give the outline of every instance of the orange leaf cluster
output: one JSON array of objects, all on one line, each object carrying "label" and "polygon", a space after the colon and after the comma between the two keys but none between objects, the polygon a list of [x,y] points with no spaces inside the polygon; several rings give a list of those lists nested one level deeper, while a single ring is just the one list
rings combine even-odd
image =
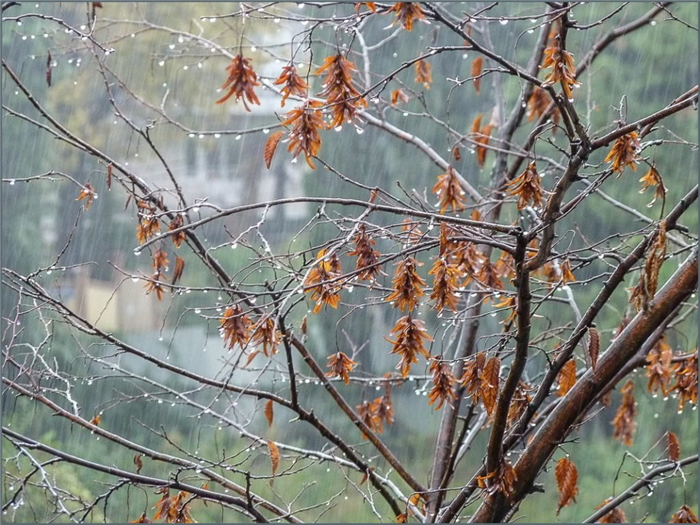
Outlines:
[{"label": "orange leaf cluster", "polygon": [[637,414],[636,403],[634,396],[634,384],[632,380],[628,380],[621,390],[623,395],[621,403],[617,411],[612,423],[614,427],[614,439],[618,439],[627,446],[632,446],[632,438],[635,428],[635,423],[634,418]]},{"label": "orange leaf cluster", "polygon": [[309,87],[305,80],[297,73],[295,66],[291,64],[283,67],[282,72],[279,77],[275,80],[274,85],[280,85],[284,86],[279,90],[283,96],[281,102],[281,106],[284,107],[287,99],[291,96],[306,98],[308,94]]},{"label": "orange leaf cluster", "polygon": [[578,472],[574,463],[567,457],[562,457],[557,463],[555,469],[555,477],[560,494],[560,498],[558,503],[557,516],[563,507],[567,506],[571,503],[576,501],[576,496],[579,491],[577,484],[578,478]]},{"label": "orange leaf cluster", "polygon": [[326,374],[327,377],[340,377],[346,385],[349,384],[350,380],[349,374],[357,365],[357,363],[348,358],[344,352],[338,352],[328,357],[328,367],[331,371]]},{"label": "orange leaf cluster", "polygon": [[396,17],[392,25],[395,25],[400,22],[407,31],[412,31],[414,20],[425,20],[425,14],[417,2],[397,2],[385,13],[395,13]]},{"label": "orange leaf cluster", "polygon": [[149,519],[144,512],[135,520],[129,522],[131,523],[154,523]]},{"label": "orange leaf cluster", "polygon": [[570,282],[577,282],[571,268],[570,260],[567,257],[562,263],[560,268],[562,276],[562,281],[565,285]]},{"label": "orange leaf cluster", "polygon": [[426,90],[429,90],[432,82],[432,65],[428,62],[424,60],[420,60],[415,63],[415,82],[423,85]]},{"label": "orange leaf cluster", "polygon": [[661,338],[648,353],[646,358],[647,364],[646,371],[646,375],[649,379],[648,388],[649,393],[655,393],[660,389],[664,397],[669,394],[672,374],[679,368],[677,364],[672,363],[673,355],[672,348],[668,345],[664,334]]},{"label": "orange leaf cluster", "polygon": [[499,303],[494,304],[494,308],[506,308],[510,310],[509,316],[500,323],[502,324],[508,324],[514,321],[516,317],[517,313],[517,302],[515,296],[506,296]]},{"label": "orange leaf cluster", "polygon": [[445,402],[450,403],[457,398],[453,388],[456,382],[455,378],[448,363],[432,357],[429,369],[433,374],[433,386],[428,396],[430,406],[437,401],[439,402],[434,409],[439,410]]},{"label": "orange leaf cluster", "polygon": [[542,207],[544,202],[543,195],[544,191],[541,185],[541,179],[537,171],[535,162],[531,162],[525,170],[516,178],[505,185],[510,188],[506,193],[511,196],[518,195],[517,209],[522,210],[531,203],[536,207]]},{"label": "orange leaf cluster", "polygon": [[307,101],[302,105],[292,110],[284,117],[285,119],[281,124],[285,126],[293,125],[292,129],[289,135],[289,140],[288,151],[292,153],[294,158],[298,157],[300,153],[304,152],[307,163],[313,170],[315,167],[311,161],[311,157],[316,156],[320,150],[321,142],[320,131],[326,128],[320,109],[323,105],[317,101]]},{"label": "orange leaf cluster", "polygon": [[158,300],[161,301],[163,294],[165,290],[161,283],[167,280],[165,276],[159,270],[151,276],[151,280],[147,282],[144,286],[146,289],[146,295],[153,293],[155,293]]},{"label": "orange leaf cluster", "polygon": [[[178,214],[172,220],[169,225],[169,231],[172,231],[182,227],[184,224],[184,220],[182,216]],[[184,241],[186,236],[184,231],[180,231],[172,235],[172,240],[174,245],[179,248]]]},{"label": "orange leaf cluster", "polygon": [[139,243],[143,243],[160,232],[160,225],[156,216],[157,211],[156,207],[142,200],[137,198],[136,201],[138,211],[137,214],[139,222],[136,229],[136,235]]},{"label": "orange leaf cluster", "polygon": [[[597,523],[627,523],[627,518],[623,510],[619,506],[614,508],[603,516]],[[595,508],[595,510],[601,509],[610,502],[611,502],[613,498],[608,498]]]},{"label": "orange leaf cluster", "polygon": [[169,263],[167,256],[167,252],[161,249],[157,249],[154,251],[152,267],[157,271],[155,272],[167,271]]},{"label": "orange leaf cluster", "polygon": [[660,175],[654,166],[651,166],[647,173],[638,181],[642,183],[642,187],[639,193],[644,193],[648,188],[653,187],[655,188],[653,200],[647,204],[647,207],[652,207],[658,198],[665,202],[665,197],[667,190]]},{"label": "orange leaf cluster", "polygon": [[260,105],[260,101],[254,91],[254,87],[260,85],[257,75],[251,66],[249,58],[245,58],[240,54],[234,57],[226,70],[228,74],[227,78],[221,88],[223,90],[228,89],[228,91],[223,97],[216,101],[216,104],[222,104],[228,100],[231,96],[235,95],[235,101],[242,99],[246,111],[250,111],[248,103]]},{"label": "orange leaf cluster", "polygon": [[573,54],[561,48],[561,41],[558,35],[552,41],[552,45],[545,49],[544,54],[543,62],[540,66],[541,70],[551,68],[552,70],[546,77],[541,87],[547,87],[559,82],[566,96],[569,101],[573,101],[573,97],[572,88],[581,86],[575,79],[575,67]]},{"label": "orange leaf cluster", "polygon": [[611,149],[603,162],[612,162],[612,172],[617,174],[618,179],[628,165],[633,171],[637,171],[638,152],[640,148],[638,133],[633,131],[616,139]]},{"label": "orange leaf cluster", "polygon": [[379,264],[380,253],[372,247],[376,244],[376,241],[370,238],[366,231],[365,225],[361,224],[354,238],[355,249],[347,254],[357,257],[357,261],[356,270],[362,270],[358,275],[358,279],[363,280],[374,281],[377,276],[383,273]]},{"label": "orange leaf cluster", "polygon": [[307,292],[311,292],[310,300],[317,302],[312,313],[317,314],[324,305],[329,305],[336,310],[340,302],[340,297],[339,293],[342,288],[342,284],[325,282],[338,278],[342,273],[340,261],[335,253],[327,257],[325,248],[317,253],[317,261],[309,273],[304,284],[307,288]]},{"label": "orange leaf cluster", "polygon": [[495,409],[499,390],[500,372],[500,359],[494,356],[487,361],[484,352],[478,352],[465,368],[464,375],[460,378],[460,382],[465,386],[475,405],[481,400],[488,414],[491,415]]},{"label": "orange leaf cluster", "polygon": [[[270,317],[260,319],[254,326],[252,330],[252,335],[249,342],[256,347],[262,347],[263,354],[268,358],[277,353],[281,337],[279,330],[277,330],[275,321]],[[259,352],[255,351],[251,356],[250,361]]]},{"label": "orange leaf cluster", "polygon": [[[528,121],[531,121],[542,116],[553,101],[546,90],[539,87],[535,86],[527,102],[527,111]],[[558,124],[560,117],[560,113],[559,109],[555,107],[552,114],[552,121],[556,124]]]},{"label": "orange leaf cluster", "polygon": [[679,523],[698,523],[698,517],[691,508],[684,504],[683,504],[679,510],[675,513],[673,515],[669,521],[670,524]]},{"label": "orange leaf cluster", "polygon": [[464,210],[465,206],[464,204],[465,194],[460,185],[459,180],[455,171],[452,167],[448,167],[447,172],[438,176],[438,179],[431,191],[436,194],[440,200],[440,213],[444,213],[449,206],[453,212]]},{"label": "orange leaf cluster", "polygon": [[76,200],[79,201],[85,199],[85,210],[89,210],[92,203],[97,196],[93,186],[89,183],[86,183],[83,187]]},{"label": "orange leaf cluster", "polygon": [[502,492],[509,500],[514,493],[515,484],[517,477],[514,467],[506,460],[502,460],[497,471],[492,472],[487,475],[477,477],[477,481],[479,488],[486,490],[489,494],[493,494],[497,492]]},{"label": "orange leaf cluster", "polygon": [[386,339],[394,345],[391,353],[400,355],[401,357],[398,367],[403,377],[408,376],[412,364],[418,362],[417,354],[422,354],[427,360],[430,356],[424,345],[426,341],[434,340],[428,334],[422,321],[413,319],[409,314],[399,319],[390,334],[395,334],[397,340]]},{"label": "orange leaf cluster", "polygon": [[440,256],[436,260],[429,274],[434,276],[433,289],[430,298],[435,300],[435,307],[439,313],[447,306],[453,311],[457,311],[459,298],[456,294],[459,288],[457,280],[460,275],[457,265],[448,262],[445,256]]},{"label": "orange leaf cluster", "polygon": [[367,107],[366,99],[360,97],[360,93],[353,84],[352,77],[353,73],[356,69],[353,63],[340,54],[327,57],[321,67],[316,72],[316,76],[325,73],[323,88],[319,95],[327,98],[326,102],[331,108],[331,117],[330,127],[338,127],[347,122],[352,122],[359,107]]},{"label": "orange leaf cluster", "polygon": [[406,310],[410,312],[417,305],[420,296],[425,295],[422,288],[426,286],[425,282],[418,274],[416,270],[418,266],[423,265],[410,256],[398,262],[392,282],[394,286],[394,291],[385,300],[392,302],[395,308],[399,308],[402,312]]},{"label": "orange leaf cluster", "polygon": [[485,287],[494,290],[500,290],[503,288],[503,284],[499,276],[496,266],[489,261],[487,259],[481,266],[477,276],[478,281]]},{"label": "orange leaf cluster", "polygon": [[250,329],[252,322],[248,316],[242,310],[239,305],[234,305],[227,308],[224,312],[223,316],[220,320],[220,332],[223,336],[225,345],[231,350],[237,344],[242,347],[248,343],[250,336]]},{"label": "orange leaf cluster", "polygon": [[156,520],[162,519],[166,523],[195,523],[190,513],[186,499],[189,495],[188,493],[181,491],[176,495],[171,497],[167,487],[163,487],[156,492],[163,495],[153,508],[157,510],[153,519]]},{"label": "orange leaf cluster", "polygon": [[698,387],[698,355],[696,350],[694,355],[685,361],[683,366],[678,369],[675,375],[676,383],[672,390],[678,392],[679,400],[679,410],[683,409],[686,402],[697,405]]}]

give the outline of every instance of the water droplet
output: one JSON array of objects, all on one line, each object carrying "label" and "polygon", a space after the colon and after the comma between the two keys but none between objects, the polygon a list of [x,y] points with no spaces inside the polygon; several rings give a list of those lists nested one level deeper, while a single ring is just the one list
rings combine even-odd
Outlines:
[{"label": "water droplet", "polygon": [[359,135],[363,134],[364,133],[364,129],[363,129],[359,127],[354,128],[356,129],[356,133]]},{"label": "water droplet", "polygon": [[657,25],[657,21],[653,20],[650,23],[651,26],[655,26]]},{"label": "water droplet", "polygon": [[221,134],[217,133],[216,134],[215,132],[214,137],[217,139],[221,137]]},{"label": "water droplet", "polygon": [[530,34],[534,33],[534,29],[529,29],[528,28],[527,33]]},{"label": "water droplet", "polygon": [[158,62],[158,65],[162,67],[163,67],[165,63],[166,62],[162,60]]},{"label": "water droplet", "polygon": [[501,25],[506,25],[508,24],[508,20],[504,19],[503,19],[499,21]]},{"label": "water droplet", "polygon": [[236,134],[235,140],[240,140],[242,137],[241,133],[240,135],[239,133],[237,136]]},{"label": "water droplet", "polygon": [[8,181],[10,186],[11,186],[15,185],[16,181],[15,179],[9,179],[9,181]]},{"label": "water droplet", "polygon": [[280,23],[281,20],[278,18],[276,18],[272,21],[277,24]]}]

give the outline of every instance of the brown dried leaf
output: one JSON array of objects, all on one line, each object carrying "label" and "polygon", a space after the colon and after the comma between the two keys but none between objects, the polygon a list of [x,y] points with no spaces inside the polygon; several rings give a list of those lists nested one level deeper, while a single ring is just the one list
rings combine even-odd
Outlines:
[{"label": "brown dried leaf", "polygon": [[684,504],[671,518],[668,523],[698,523],[698,517],[691,508]]},{"label": "brown dried leaf", "polygon": [[668,456],[670,461],[677,462],[680,460],[681,451],[680,448],[680,443],[676,434],[672,432],[667,432],[668,450]]},{"label": "brown dried leaf", "polygon": [[113,166],[111,162],[107,167],[106,180],[106,182],[108,190],[111,190],[112,181],[113,173]]},{"label": "brown dried leaf", "polygon": [[[619,506],[614,508],[604,515],[598,522],[603,524],[610,523],[626,523],[627,519],[625,513]],[[612,498],[608,498],[595,508],[595,510],[599,510],[612,501]]]},{"label": "brown dried leaf", "polygon": [[[472,61],[471,68],[471,77],[478,77],[482,74],[483,57],[479,56]],[[481,78],[474,78],[474,86],[477,94],[481,93],[480,92],[480,84]]]},{"label": "brown dried leaf", "polygon": [[386,14],[394,12],[396,17],[392,25],[399,23],[401,23],[407,31],[411,31],[415,20],[425,20],[425,15],[418,2],[395,2],[394,4],[386,13]]},{"label": "brown dried leaf", "polygon": [[618,439],[627,446],[632,446],[632,436],[636,427],[634,419],[637,413],[636,406],[636,402],[634,396],[634,381],[628,380],[621,390],[623,395],[621,403],[617,411],[612,423],[614,427],[614,433],[613,438]]},{"label": "brown dried leaf", "polygon": [[562,368],[559,373],[558,382],[559,382],[558,389],[558,396],[563,397],[569,392],[576,382],[576,363],[575,359],[569,359]]},{"label": "brown dried leaf", "polygon": [[139,474],[143,467],[142,454],[138,454],[134,456],[133,461],[133,462],[136,466],[136,474]]},{"label": "brown dried leaf", "polygon": [[264,412],[266,418],[268,422],[268,426],[272,426],[274,419],[274,405],[272,400],[268,400],[265,405]]},{"label": "brown dried leaf", "polygon": [[100,425],[102,419],[101,415],[97,414],[99,415],[94,416],[89,422],[91,425],[98,426]]},{"label": "brown dried leaf", "polygon": [[273,441],[267,440],[268,449],[269,449],[272,471],[272,476],[274,477],[279,466],[280,462],[280,455],[279,450],[277,446]]},{"label": "brown dried leaf", "polygon": [[277,147],[280,141],[284,135],[284,131],[277,131],[271,135],[266,142],[264,148],[264,159],[267,169],[270,169],[271,163]]},{"label": "brown dried leaf", "polygon": [[484,368],[483,373],[480,379],[481,381],[480,388],[482,401],[489,416],[493,413],[496,407],[499,392],[500,368],[500,359],[497,357],[492,357],[487,362]]},{"label": "brown dried leaf", "polygon": [[235,101],[242,99],[246,111],[250,111],[247,101],[260,106],[260,101],[254,91],[254,87],[260,85],[257,75],[251,66],[249,58],[245,58],[240,54],[234,57],[229,65],[226,69],[228,75],[226,80],[222,86],[223,90],[228,89],[228,92],[215,103],[222,104],[228,100],[231,96],[235,95]]},{"label": "brown dried leaf", "polygon": [[595,369],[600,351],[600,335],[595,327],[591,326],[589,329],[589,336],[588,355],[590,359],[591,366],[595,371]]},{"label": "brown dried leaf", "polygon": [[432,82],[432,65],[428,62],[424,60],[420,60],[415,63],[415,82],[423,85],[426,90],[429,90]]},{"label": "brown dried leaf", "polygon": [[172,277],[172,284],[174,284],[181,279],[185,266],[185,260],[179,257],[180,256],[175,256],[175,265]]},{"label": "brown dried leaf", "polygon": [[555,477],[560,495],[557,512],[557,516],[561,509],[573,502],[576,503],[576,496],[580,490],[577,488],[578,473],[576,466],[568,457],[562,457],[557,463],[555,470]]}]

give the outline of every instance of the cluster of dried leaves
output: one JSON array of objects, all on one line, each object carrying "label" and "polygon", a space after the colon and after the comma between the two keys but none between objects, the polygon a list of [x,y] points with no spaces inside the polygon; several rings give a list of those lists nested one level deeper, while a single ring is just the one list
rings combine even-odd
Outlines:
[{"label": "cluster of dried leaves", "polygon": [[342,274],[341,263],[336,253],[327,254],[327,250],[323,249],[318,252],[316,264],[309,272],[304,284],[306,291],[311,293],[311,300],[317,302],[312,313],[317,314],[324,305],[329,305],[336,310],[340,302],[340,291],[344,285],[338,279]]}]

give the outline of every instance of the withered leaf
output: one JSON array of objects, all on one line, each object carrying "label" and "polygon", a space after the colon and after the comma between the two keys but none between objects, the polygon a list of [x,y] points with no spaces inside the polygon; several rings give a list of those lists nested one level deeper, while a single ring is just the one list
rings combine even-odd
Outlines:
[{"label": "withered leaf", "polygon": [[680,460],[680,456],[681,452],[680,447],[680,443],[676,434],[672,432],[667,432],[668,450],[668,456],[670,461],[677,462]]},{"label": "withered leaf", "polygon": [[480,385],[482,401],[487,412],[490,415],[495,411],[499,390],[500,359],[497,357],[492,357],[487,362],[484,368],[483,374],[481,376],[481,385]]},{"label": "withered leaf", "polygon": [[265,405],[265,409],[264,410],[265,416],[268,422],[268,426],[271,426],[273,424],[274,416],[273,400],[268,400]]},{"label": "withered leaf", "polygon": [[684,504],[671,518],[668,523],[698,523],[698,517],[691,508]]},{"label": "withered leaf", "polygon": [[267,440],[268,449],[269,449],[272,470],[272,474],[274,477],[278,469],[280,462],[280,455],[279,450],[277,446],[273,441]]},{"label": "withered leaf", "polygon": [[267,169],[270,169],[271,163],[277,147],[280,141],[284,135],[284,131],[277,131],[268,138],[264,147],[264,159]]},{"label": "withered leaf", "polygon": [[143,467],[142,454],[138,454],[134,456],[133,461],[133,462],[136,466],[136,474],[139,474]]},{"label": "withered leaf", "polygon": [[175,266],[173,271],[172,280],[173,286],[178,281],[179,281],[182,276],[185,267],[185,263],[184,259],[180,258],[179,256],[175,256]]},{"label": "withered leaf", "polygon": [[108,190],[111,190],[113,171],[113,166],[111,162],[107,167],[106,180],[106,182]]},{"label": "withered leaf", "polygon": [[481,79],[480,76],[482,72],[483,61],[483,57],[479,56],[472,61],[471,68],[471,77],[480,77],[474,79],[474,86],[477,94],[481,93],[480,92],[480,83]]},{"label": "withered leaf", "polygon": [[557,512],[557,516],[561,509],[573,502],[576,503],[576,496],[579,491],[577,484],[578,476],[578,472],[574,463],[567,457],[562,457],[557,463],[555,470],[555,477],[560,495]]},{"label": "withered leaf", "polygon": [[52,82],[52,56],[49,50],[47,52],[46,73],[45,71],[47,85],[51,88]]},{"label": "withered leaf", "polygon": [[592,369],[595,370],[599,355],[600,351],[600,337],[599,333],[595,327],[591,326],[589,329],[589,335],[588,356],[589,356]]},{"label": "withered leaf", "polygon": [[569,392],[576,382],[576,363],[574,359],[569,359],[565,364],[560,371],[558,381],[559,382],[558,389],[558,396],[563,397]]},{"label": "withered leaf", "polygon": [[102,417],[99,414],[95,416],[88,422],[92,425],[99,426],[101,422]]}]

